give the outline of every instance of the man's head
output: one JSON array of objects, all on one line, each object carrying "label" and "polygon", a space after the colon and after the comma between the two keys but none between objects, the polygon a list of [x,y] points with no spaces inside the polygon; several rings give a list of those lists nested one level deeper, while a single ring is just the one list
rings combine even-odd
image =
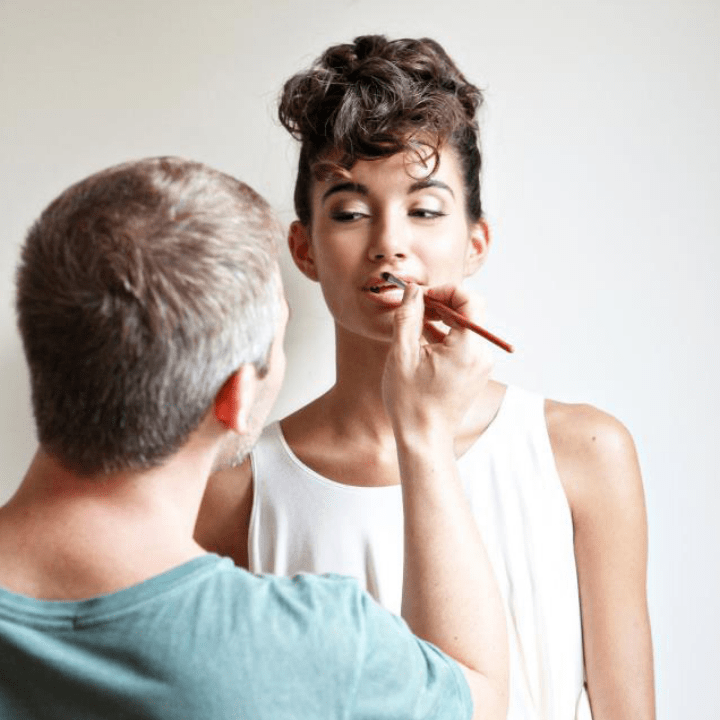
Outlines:
[{"label": "man's head", "polygon": [[143,469],[157,465],[180,448],[204,418],[227,379],[241,366],[251,364],[262,377],[279,321],[282,301],[276,255],[280,229],[267,203],[247,185],[201,164],[174,158],[157,158],[124,164],[95,174],[66,190],[43,213],[27,235],[17,276],[17,314],[31,376],[33,405],[40,444],[75,473],[90,474]]}]

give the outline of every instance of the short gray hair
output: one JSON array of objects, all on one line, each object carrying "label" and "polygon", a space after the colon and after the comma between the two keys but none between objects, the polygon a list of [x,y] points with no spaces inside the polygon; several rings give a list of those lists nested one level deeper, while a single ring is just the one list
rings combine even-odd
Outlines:
[{"label": "short gray hair", "polygon": [[199,163],[165,157],[131,162],[102,171],[70,187],[48,206],[28,233],[17,274],[17,315],[31,376],[33,405],[40,444],[75,472],[86,474],[156,466],[177,450],[200,423],[226,379],[243,364],[254,364],[262,376],[278,325],[281,295],[278,283],[277,250],[281,229],[266,201],[244,183]]}]

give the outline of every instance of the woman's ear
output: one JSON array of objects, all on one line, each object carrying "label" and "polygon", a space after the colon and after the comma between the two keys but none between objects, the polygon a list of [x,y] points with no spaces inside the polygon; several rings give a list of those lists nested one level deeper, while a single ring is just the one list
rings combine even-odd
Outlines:
[{"label": "woman's ear", "polygon": [[489,227],[483,218],[474,223],[472,227],[465,260],[464,276],[468,277],[474,274],[481,266],[484,262],[489,251],[491,243],[491,239]]},{"label": "woman's ear", "polygon": [[290,224],[288,239],[288,243],[292,257],[296,265],[305,276],[314,281],[318,280],[317,270],[315,264],[309,229],[297,220]]},{"label": "woman's ear", "polygon": [[233,430],[240,434],[246,434],[250,429],[250,419],[257,394],[258,384],[257,372],[254,366],[250,364],[245,364],[229,376],[216,395],[214,406],[214,413],[217,420],[228,429]]}]

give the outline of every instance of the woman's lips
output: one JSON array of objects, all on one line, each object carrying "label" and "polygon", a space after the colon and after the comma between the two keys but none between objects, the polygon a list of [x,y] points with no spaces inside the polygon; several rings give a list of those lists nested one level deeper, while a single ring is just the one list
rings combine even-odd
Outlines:
[{"label": "woman's lips", "polygon": [[362,289],[365,296],[373,302],[379,305],[387,307],[396,307],[401,304],[403,295],[403,290],[393,285],[384,285],[380,286],[370,286]]},{"label": "woman's lips", "polygon": [[[399,284],[384,277],[384,275],[391,276],[391,273],[381,273],[381,276],[373,276],[367,279],[364,285],[361,289],[364,291],[368,290],[377,293],[387,288],[397,288]],[[405,284],[410,283],[419,284],[418,281],[413,278],[397,275],[392,275],[393,278]]]},{"label": "woman's lips", "polygon": [[[381,277],[382,273],[378,276],[372,276],[367,279],[361,290],[365,296],[376,304],[389,308],[393,308],[397,307],[401,304],[404,290],[393,283],[388,281]],[[409,282],[418,283],[414,278],[397,275],[403,282]]]}]

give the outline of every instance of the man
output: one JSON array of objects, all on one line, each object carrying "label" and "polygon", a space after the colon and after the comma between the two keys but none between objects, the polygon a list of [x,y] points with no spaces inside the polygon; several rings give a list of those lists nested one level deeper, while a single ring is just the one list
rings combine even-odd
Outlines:
[{"label": "man", "polygon": [[[461,398],[468,392],[466,371],[461,388],[453,388],[453,367],[474,362],[478,385],[487,380],[487,359],[464,333],[456,332],[440,358],[420,345],[423,312],[421,295],[412,286],[397,314],[395,347],[384,378],[390,416],[413,419],[397,425],[406,496],[406,621],[423,641],[344,578],[302,576],[288,579],[254,576],[201,549],[192,536],[209,472],[240,462],[256,438],[277,393],[284,371],[283,337],[287,314],[276,258],[277,225],[267,204],[244,183],[199,164],[169,157],[132,162],[100,172],[66,190],[43,213],[28,234],[17,278],[18,319],[30,372],[39,448],[16,494],[0,511],[0,716],[4,718],[198,718],[461,718],[499,718],[504,716],[506,684],[504,621],[486,556],[452,468],[452,447],[428,460],[422,446],[446,437],[447,418],[432,402],[433,387]],[[413,392],[422,388],[422,402],[413,401]]]}]

